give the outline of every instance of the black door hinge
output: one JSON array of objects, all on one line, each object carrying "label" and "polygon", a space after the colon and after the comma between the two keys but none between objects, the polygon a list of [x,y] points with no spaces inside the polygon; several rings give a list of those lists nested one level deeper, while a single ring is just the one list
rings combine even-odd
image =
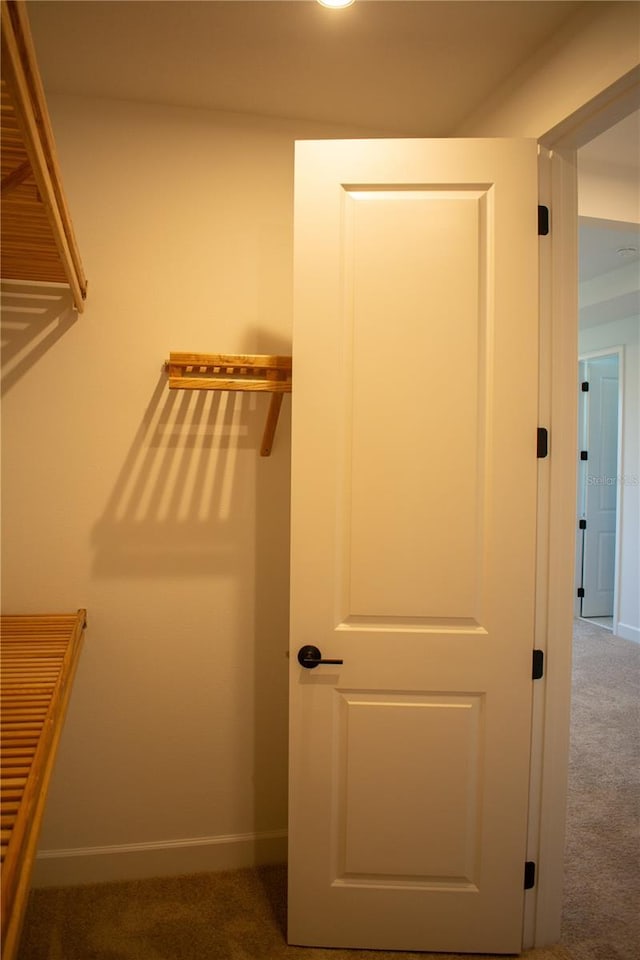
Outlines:
[{"label": "black door hinge", "polygon": [[584,380],[581,384],[581,388],[582,392],[588,392],[589,390],[589,382]]},{"label": "black door hinge", "polygon": [[543,427],[538,427],[537,432],[537,458],[546,458],[548,454],[548,429]]},{"label": "black door hinge", "polygon": [[587,528],[587,520],[583,518],[579,520],[579,529],[584,530]]},{"label": "black door hinge", "polygon": [[579,587],[578,589],[577,587],[577,597],[580,598],[584,598],[585,595],[585,591],[583,587]]},{"label": "black door hinge", "polygon": [[536,873],[536,865],[534,861],[525,861],[524,876],[524,890],[532,889],[535,885]]},{"label": "black door hinge", "polygon": [[580,460],[583,461],[587,461],[588,459],[588,451],[584,450],[580,451]]},{"label": "black door hinge", "polygon": [[532,668],[532,680],[538,680],[542,678],[544,673],[544,652],[539,649],[533,649]]},{"label": "black door hinge", "polygon": [[550,216],[549,207],[542,205],[538,205],[538,236],[547,236],[550,232]]}]

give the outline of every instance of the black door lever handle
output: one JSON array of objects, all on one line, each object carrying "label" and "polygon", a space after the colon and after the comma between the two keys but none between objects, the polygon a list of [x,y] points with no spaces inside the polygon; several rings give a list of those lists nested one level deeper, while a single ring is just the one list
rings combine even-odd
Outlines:
[{"label": "black door lever handle", "polygon": [[301,666],[307,669],[313,669],[321,664],[343,664],[343,659],[323,659],[320,649],[313,645],[305,645],[299,649],[297,659]]}]

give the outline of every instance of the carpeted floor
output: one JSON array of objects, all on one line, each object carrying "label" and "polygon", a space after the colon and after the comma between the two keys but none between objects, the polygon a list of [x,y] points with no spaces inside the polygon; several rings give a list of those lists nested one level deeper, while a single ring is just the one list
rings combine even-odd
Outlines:
[{"label": "carpeted floor", "polygon": [[[282,865],[262,869],[118,883],[37,892],[32,902],[18,960],[413,960],[425,960],[426,954],[305,948],[287,946],[285,939],[286,897],[286,870]],[[547,951],[537,950],[526,955],[530,960],[570,960],[570,955],[561,946]],[[452,960],[452,955],[437,953],[438,960]]]},{"label": "carpeted floor", "polygon": [[[621,640],[602,628],[581,622],[576,625],[566,892],[562,942],[555,947],[526,952],[526,960],[636,960],[640,959],[638,821],[638,692],[640,646]],[[28,908],[18,960],[406,960],[431,957],[452,960],[452,955],[313,949],[287,946],[285,939],[286,909],[286,870],[282,865],[252,870],[34,891]]]},{"label": "carpeted floor", "polygon": [[575,630],[572,705],[572,725],[562,941],[576,960],[639,960],[640,949],[640,645],[621,639],[599,626],[585,621],[577,621]]}]

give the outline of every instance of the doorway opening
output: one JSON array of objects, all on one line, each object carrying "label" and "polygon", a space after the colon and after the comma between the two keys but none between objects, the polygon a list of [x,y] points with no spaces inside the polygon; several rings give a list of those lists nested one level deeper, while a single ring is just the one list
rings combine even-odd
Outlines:
[{"label": "doorway opening", "polygon": [[[606,926],[608,938],[629,936],[629,918],[621,908],[628,885],[622,864],[628,833],[620,813],[629,790],[627,730],[632,726],[633,696],[625,702],[626,678],[622,665],[636,660],[637,652],[627,641],[640,641],[640,614],[637,598],[638,556],[638,514],[637,499],[640,360],[640,196],[638,192],[638,146],[640,142],[640,116],[636,110],[578,148],[579,322],[577,352],[577,452],[576,571],[574,586],[573,690],[565,858],[566,881],[563,899],[562,938],[570,947],[577,937],[595,943]],[[615,935],[608,921],[612,909],[600,894],[601,877],[605,871],[621,925]],[[608,797],[596,811],[601,783],[608,784]],[[612,715],[606,716],[605,702],[613,704]],[[598,823],[602,824],[602,844],[598,839]],[[618,728],[612,716],[621,717]],[[588,861],[581,856],[589,848]]]},{"label": "doorway opening", "polygon": [[[548,244],[540,243],[541,285],[541,326],[540,423],[551,422],[553,462],[541,461],[539,545],[541,562],[538,581],[536,643],[553,659],[554,669],[546,672],[544,684],[534,690],[534,728],[541,748],[531,767],[530,843],[541,865],[537,894],[525,916],[525,946],[543,946],[559,941],[562,929],[566,831],[570,813],[567,809],[570,748],[570,715],[573,651],[575,578],[572,558],[576,543],[577,364],[580,353],[625,343],[625,433],[623,478],[628,475],[620,500],[627,499],[621,524],[623,554],[620,569],[621,620],[616,634],[640,641],[640,619],[633,619],[638,612],[637,566],[627,564],[624,550],[638,557],[637,520],[634,490],[638,468],[636,439],[640,406],[636,384],[640,382],[638,362],[640,309],[629,313],[623,325],[628,336],[617,337],[613,343],[578,344],[578,293],[583,293],[577,282],[579,218],[588,215],[584,210],[584,153],[606,132],[609,155],[621,159],[622,151],[609,149],[611,133],[618,124],[638,113],[640,68],[636,68],[540,137],[540,201],[551,203],[553,225]],[[592,209],[591,217],[629,222],[630,211],[636,229],[639,221],[637,149],[631,160],[629,182],[634,200],[627,202],[627,190],[615,192],[624,205],[624,213]],[[611,179],[596,175],[592,178],[594,186],[611,184]],[[622,604],[626,594],[630,603],[628,619]],[[622,185],[618,164],[613,185]],[[637,298],[637,288],[628,295]]]},{"label": "doorway opening", "polygon": [[637,596],[638,568],[638,447],[640,368],[640,206],[638,152],[640,141],[640,113],[638,109],[577,149],[579,298],[578,361],[578,393],[576,575],[574,597],[574,616],[597,621],[624,639],[640,641],[640,625]]}]

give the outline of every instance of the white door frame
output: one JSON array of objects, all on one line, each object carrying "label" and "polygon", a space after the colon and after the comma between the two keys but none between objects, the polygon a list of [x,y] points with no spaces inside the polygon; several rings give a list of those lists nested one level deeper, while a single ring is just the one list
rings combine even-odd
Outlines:
[{"label": "white door frame", "polygon": [[577,185],[576,150],[639,107],[640,98],[640,67],[624,77],[540,138],[540,203],[547,203],[551,210],[551,234],[541,239],[540,424],[549,427],[550,457],[540,461],[538,548],[538,585],[536,603],[536,647],[545,651],[545,677],[534,685],[531,792],[530,799],[529,858],[537,863],[537,881],[526,900],[523,947],[541,947],[559,941],[562,909],[569,742],[573,617],[572,591],[574,574],[576,485],[575,470],[577,399],[574,383],[577,343]]}]

